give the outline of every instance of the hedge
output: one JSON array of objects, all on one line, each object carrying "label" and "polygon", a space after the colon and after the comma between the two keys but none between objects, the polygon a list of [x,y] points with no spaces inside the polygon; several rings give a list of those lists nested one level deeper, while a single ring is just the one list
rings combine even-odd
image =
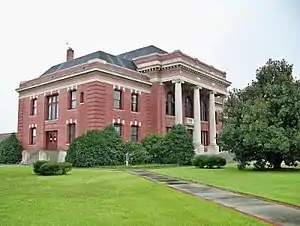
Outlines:
[{"label": "hedge", "polygon": [[195,157],[192,162],[194,166],[198,167],[199,168],[210,168],[210,169],[223,167],[224,166],[226,165],[226,159],[221,156],[215,155],[199,155]]},{"label": "hedge", "polygon": [[37,161],[33,166],[33,170],[35,174],[47,176],[52,175],[65,175],[72,170],[72,164],[67,162],[59,163],[52,162],[46,161]]}]

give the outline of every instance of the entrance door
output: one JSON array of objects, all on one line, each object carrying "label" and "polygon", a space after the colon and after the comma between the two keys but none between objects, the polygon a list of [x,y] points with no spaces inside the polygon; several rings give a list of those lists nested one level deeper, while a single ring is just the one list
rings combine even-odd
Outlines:
[{"label": "entrance door", "polygon": [[47,150],[57,150],[57,131],[48,131],[46,134],[46,146]]}]

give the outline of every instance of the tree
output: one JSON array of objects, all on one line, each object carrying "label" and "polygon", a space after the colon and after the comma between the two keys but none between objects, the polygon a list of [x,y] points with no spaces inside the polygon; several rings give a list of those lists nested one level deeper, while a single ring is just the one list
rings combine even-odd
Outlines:
[{"label": "tree", "polygon": [[194,149],[192,137],[187,131],[185,127],[182,125],[178,124],[173,126],[170,130],[165,136],[163,143],[163,157],[164,155],[163,163],[172,164],[176,164],[183,165],[190,164],[195,154]]},{"label": "tree", "polygon": [[97,130],[89,131],[85,134],[74,139],[75,140],[71,143],[66,156],[66,161],[71,163],[75,167],[88,167],[109,165],[113,165],[122,164],[124,160],[122,149],[122,139],[116,131],[113,126],[110,125],[101,131]]},{"label": "tree", "polygon": [[123,152],[125,157],[126,152],[130,154],[129,162],[133,165],[144,164],[148,164],[150,161],[150,157],[149,155],[141,143],[137,142],[129,141],[123,144]]},{"label": "tree", "polygon": [[299,82],[294,80],[292,74],[293,66],[288,64],[285,60],[277,61],[270,60],[265,65],[256,71],[256,80],[242,90],[235,89],[230,93],[224,109],[223,128],[219,138],[219,142],[222,150],[232,151],[236,156],[242,169],[252,161],[255,161],[255,168],[259,169],[263,169],[267,166],[275,169],[280,168],[283,161],[287,165],[294,166],[297,160],[300,160],[300,87]]},{"label": "tree", "polygon": [[164,138],[162,135],[156,134],[149,134],[145,136],[145,137],[141,142],[146,151],[149,155],[150,159],[150,163],[155,163],[162,164],[165,157],[163,155],[164,151],[163,142]]},{"label": "tree", "polygon": [[0,163],[3,164],[13,164],[20,163],[22,159],[21,149],[21,145],[17,138],[16,134],[14,133],[0,143]]}]

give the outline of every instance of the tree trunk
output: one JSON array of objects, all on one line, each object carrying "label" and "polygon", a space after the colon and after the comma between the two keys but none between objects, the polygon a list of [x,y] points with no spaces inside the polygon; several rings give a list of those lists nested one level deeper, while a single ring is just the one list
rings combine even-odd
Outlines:
[{"label": "tree trunk", "polygon": [[273,169],[281,169],[281,164],[283,160],[281,156],[276,156],[273,160],[272,165],[273,163]]}]

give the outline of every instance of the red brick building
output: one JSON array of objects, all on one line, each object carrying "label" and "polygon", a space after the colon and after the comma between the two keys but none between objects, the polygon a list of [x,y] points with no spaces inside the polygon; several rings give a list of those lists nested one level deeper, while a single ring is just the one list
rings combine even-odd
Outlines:
[{"label": "red brick building", "polygon": [[95,52],[78,58],[74,58],[74,52],[70,47],[67,51],[66,62],[53,66],[40,76],[34,79],[22,82],[16,90],[19,94],[18,129],[18,135],[23,147],[23,161],[54,158],[59,161],[63,161],[69,144],[74,138],[92,129],[101,129],[108,125],[113,124],[124,140],[141,140],[147,133],[156,133],[163,134],[175,123],[184,124],[193,136],[196,153],[206,152],[211,153],[219,152],[215,137],[222,127],[218,116],[222,109],[223,99],[226,95],[230,83],[226,78],[226,73],[185,54],[178,50],[171,52],[167,52],[154,46],[148,46],[118,55],[113,55],[100,51]]}]

